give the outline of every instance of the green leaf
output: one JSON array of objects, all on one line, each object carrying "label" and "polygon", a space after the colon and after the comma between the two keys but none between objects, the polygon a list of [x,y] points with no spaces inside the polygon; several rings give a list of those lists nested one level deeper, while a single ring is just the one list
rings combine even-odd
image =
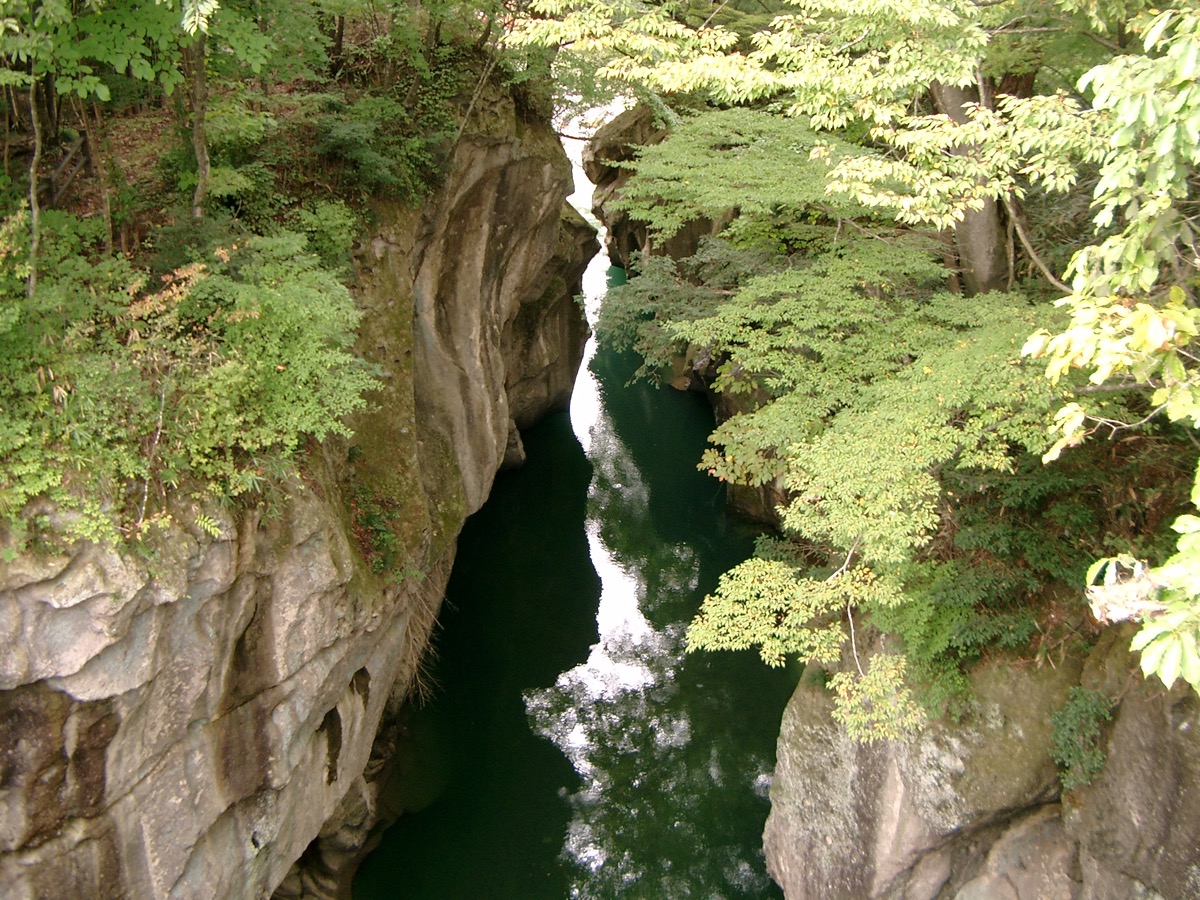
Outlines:
[{"label": "green leaf", "polygon": [[1168,639],[1155,639],[1142,650],[1140,664],[1141,669],[1145,677],[1149,678],[1152,674],[1159,670],[1162,659],[1170,643]]},{"label": "green leaf", "polygon": [[1200,517],[1186,514],[1176,518],[1171,527],[1175,531],[1182,534],[1187,534],[1200,532]]},{"label": "green leaf", "polygon": [[1102,558],[1093,562],[1088,569],[1084,581],[1085,585],[1091,585],[1095,584],[1098,577],[1110,564],[1115,564],[1114,558]]},{"label": "green leaf", "polygon": [[1184,679],[1194,688],[1200,691],[1200,649],[1197,644],[1197,636],[1194,631],[1188,630],[1180,634],[1182,646],[1181,663],[1181,673]]},{"label": "green leaf", "polygon": [[1146,32],[1143,42],[1144,49],[1148,52],[1155,48],[1164,33],[1170,24],[1174,14],[1170,9],[1155,18]]},{"label": "green leaf", "polygon": [[1134,635],[1129,648],[1133,651],[1142,651],[1150,644],[1173,630],[1173,626],[1159,619],[1151,619],[1143,624],[1142,628]]},{"label": "green leaf", "polygon": [[1163,642],[1167,644],[1166,648],[1155,669],[1158,676],[1168,688],[1173,686],[1179,675],[1181,668],[1181,661],[1183,648],[1181,640],[1176,633],[1163,638]]}]

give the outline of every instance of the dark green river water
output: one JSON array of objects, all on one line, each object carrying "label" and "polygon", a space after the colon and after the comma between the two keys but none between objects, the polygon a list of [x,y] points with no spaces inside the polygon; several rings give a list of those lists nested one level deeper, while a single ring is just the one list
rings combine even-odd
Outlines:
[{"label": "dark green river water", "polygon": [[[752,533],[725,513],[721,485],[694,468],[714,422],[703,398],[629,382],[636,360],[601,350],[581,375],[571,413],[554,416],[525,435],[528,464],[499,477],[487,505],[466,524],[449,586],[432,670],[438,686],[432,703],[408,715],[406,741],[398,759],[400,800],[408,809],[362,866],[353,886],[354,899],[488,900],[558,898],[761,898],[782,896],[766,874],[760,846],[778,723],[796,673],[768,670],[753,653],[683,655],[684,628],[721,572],[750,554]],[[592,303],[603,289],[603,267],[589,271]]]}]

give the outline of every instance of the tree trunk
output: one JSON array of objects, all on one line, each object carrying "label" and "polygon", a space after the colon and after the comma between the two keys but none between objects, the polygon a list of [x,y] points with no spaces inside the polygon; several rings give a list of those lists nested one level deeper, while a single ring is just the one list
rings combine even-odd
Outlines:
[{"label": "tree trunk", "polygon": [[105,230],[105,243],[106,253],[111,256],[114,252],[113,227],[113,218],[111,200],[111,187],[108,168],[104,150],[104,122],[98,104],[93,100],[90,106],[84,101],[77,101],[77,111],[84,129],[87,151],[97,181]]},{"label": "tree trunk", "polygon": [[337,15],[334,33],[329,55],[329,75],[335,79],[340,77],[344,61],[344,48],[345,26],[346,20],[344,15]]},{"label": "tree trunk", "polygon": [[192,86],[192,142],[197,164],[197,182],[192,199],[192,215],[194,219],[203,218],[205,202],[210,174],[210,163],[207,145],[206,130],[206,117],[208,94],[206,71],[206,47],[207,35],[199,32],[194,43],[188,52],[191,64]]},{"label": "tree trunk", "polygon": [[15,123],[15,104],[11,98],[16,98],[9,85],[4,88],[4,126],[3,149],[3,174],[6,179],[11,178],[10,163],[11,139],[11,133]]},{"label": "tree trunk", "polygon": [[[955,227],[954,240],[963,287],[968,295],[1008,288],[1010,272],[1007,248],[1007,233],[1001,205],[994,200],[986,200],[982,209],[967,211],[962,222]],[[960,124],[968,119],[963,105],[978,101],[978,93],[966,88],[948,86],[935,83],[931,88],[934,101],[940,112]]]},{"label": "tree trunk", "polygon": [[60,98],[56,89],[53,74],[46,74],[45,79],[45,84],[41,86],[38,92],[42,114],[43,143],[48,139],[52,143],[56,143],[60,136]]},{"label": "tree trunk", "polygon": [[34,146],[29,168],[30,228],[29,271],[27,282],[27,295],[32,298],[37,286],[37,273],[40,238],[40,216],[41,210],[39,196],[40,164],[43,147],[43,134],[41,118],[38,106],[38,82],[36,78],[30,83],[29,92],[30,113],[34,136]]}]

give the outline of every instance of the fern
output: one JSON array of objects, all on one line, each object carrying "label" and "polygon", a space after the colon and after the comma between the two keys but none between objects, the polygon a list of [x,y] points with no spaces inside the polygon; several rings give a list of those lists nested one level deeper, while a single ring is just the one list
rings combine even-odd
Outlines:
[{"label": "fern", "polygon": [[27,534],[26,509],[30,500],[43,495],[76,515],[64,518],[70,536],[109,541],[133,532],[189,478],[215,497],[229,497],[263,488],[268,473],[295,454],[304,438],[348,433],[342,417],[364,406],[363,393],[378,386],[370,371],[349,352],[359,315],[346,288],[308,252],[306,236],[288,232],[244,240],[239,250],[221,250],[208,266],[197,264],[175,271],[156,292],[146,289],[149,278],[119,257],[90,264],[80,253],[88,230],[68,218],[50,218],[46,258],[61,261],[45,275],[32,299],[8,295],[5,300],[20,312],[19,326],[0,334],[0,515]]}]

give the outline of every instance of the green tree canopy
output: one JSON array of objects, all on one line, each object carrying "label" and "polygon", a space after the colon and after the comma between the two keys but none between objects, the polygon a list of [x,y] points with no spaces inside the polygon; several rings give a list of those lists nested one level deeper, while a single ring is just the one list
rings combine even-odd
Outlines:
[{"label": "green tree canopy", "polygon": [[[694,642],[703,647],[760,645],[771,662],[787,651],[819,659],[811,633],[837,608],[861,607],[901,636],[914,659],[935,645],[962,653],[986,632],[1018,634],[1002,593],[1032,601],[1056,580],[1083,581],[1085,564],[1108,547],[1128,549],[1091,572],[1093,605],[1100,619],[1140,618],[1144,668],[1170,684],[1181,674],[1200,690],[1200,595],[1193,516],[1178,518],[1179,552],[1158,569],[1137,560],[1164,552],[1164,529],[1118,528],[1088,498],[1105,494],[1094,472],[1098,448],[1039,473],[1033,465],[1096,432],[1146,434],[1131,468],[1112,457],[1100,477],[1128,477],[1146,526],[1181,503],[1180,474],[1195,454],[1158,416],[1195,428],[1196,248],[1197,12],[1188,4],[1161,11],[1138,2],[859,3],[789,0],[767,26],[746,34],[712,21],[697,23],[672,6],[594,0],[537,1],[511,41],[555,44],[620,84],[759,110],[704,113],[642,153],[622,203],[652,228],[669,233],[691,218],[735,207],[741,215],[725,236],[739,249],[706,249],[690,263],[648,261],[608,314],[609,331],[652,354],[687,344],[718,365],[715,388],[752,397],[751,409],[719,427],[704,465],[724,479],[786,488],[783,522],[792,539],[842,562],[830,576],[793,563],[784,590],[757,570],[731,573],[698,620]],[[912,263],[912,236],[937,231],[953,234],[953,266],[972,299],[941,293]],[[831,601],[831,583],[863,567],[881,591]],[[976,613],[962,620],[944,600],[948,572]],[[848,705],[879,703],[851,685],[839,684]],[[1049,381],[1018,359],[1046,357]],[[1006,525],[988,530],[975,517],[984,508]],[[1041,548],[1019,534],[1039,533]]]}]

